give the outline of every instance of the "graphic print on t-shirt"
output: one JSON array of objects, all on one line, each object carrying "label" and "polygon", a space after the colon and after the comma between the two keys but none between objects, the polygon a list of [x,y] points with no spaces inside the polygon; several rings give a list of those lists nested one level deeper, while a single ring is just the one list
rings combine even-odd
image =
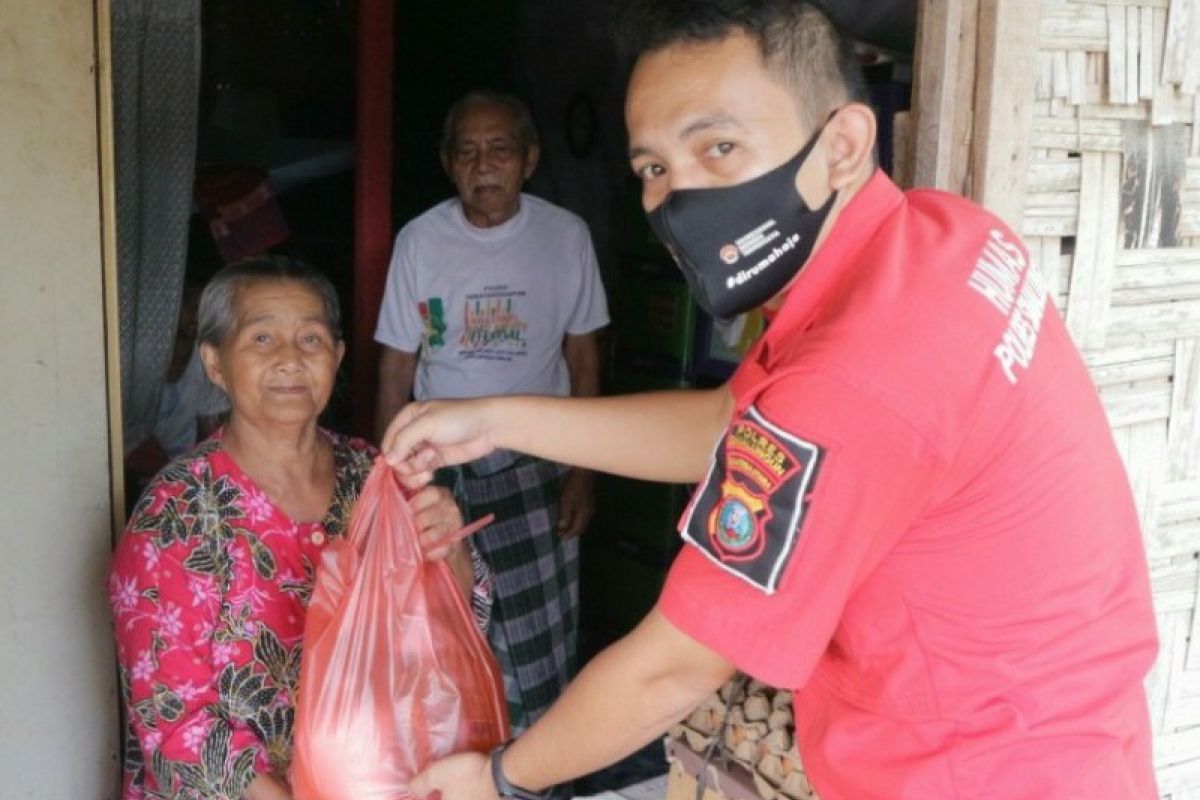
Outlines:
[{"label": "graphic print on t-shirt", "polygon": [[437,349],[445,345],[445,334],[447,329],[442,298],[438,297],[433,297],[418,304],[419,313],[423,324],[423,338],[426,348]]},{"label": "graphic print on t-shirt", "polygon": [[525,356],[528,351],[528,322],[520,315],[526,296],[525,290],[511,289],[507,286],[487,286],[479,293],[468,294],[463,309],[463,326],[459,341],[459,357],[465,359],[492,360],[510,362],[516,358]]},{"label": "graphic print on t-shirt", "polygon": [[811,490],[823,449],[773,425],[753,406],[732,422],[714,455],[710,470],[703,484],[698,488],[679,526],[685,541],[697,547],[718,566],[767,593],[773,594],[798,540]]}]

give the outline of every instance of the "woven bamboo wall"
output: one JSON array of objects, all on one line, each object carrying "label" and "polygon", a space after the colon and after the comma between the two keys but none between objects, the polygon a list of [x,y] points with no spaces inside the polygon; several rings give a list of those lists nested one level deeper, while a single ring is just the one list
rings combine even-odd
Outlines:
[{"label": "woven bamboo wall", "polygon": [[914,112],[901,134],[909,156],[904,176],[914,184],[937,186],[967,194],[997,212],[1022,233],[1054,289],[1055,300],[1093,373],[1137,497],[1151,569],[1162,651],[1148,683],[1161,794],[1173,800],[1200,798],[1200,390],[1200,0],[1003,0],[923,0]]},{"label": "woven bamboo wall", "polygon": [[1112,4],[1042,1],[1029,145],[1029,165],[1021,230],[1056,290],[1056,300],[1096,379],[1137,497],[1151,568],[1163,650],[1148,685],[1156,741],[1156,759],[1162,795],[1177,800],[1200,797],[1200,636],[1192,636],[1200,621],[1197,613],[1200,540],[1200,357],[1200,95],[1200,3],[1180,0]]},{"label": "woven bamboo wall", "polygon": [[[1147,683],[1155,736],[1155,759],[1162,797],[1171,800],[1200,800],[1200,457],[1200,0],[921,0],[912,114],[896,120],[897,181],[904,185],[936,186],[969,196],[993,210],[1022,233],[1054,290],[1054,298],[1094,375],[1137,498],[1150,562],[1162,653]],[[799,759],[782,757],[785,774],[773,775],[784,737],[763,720],[748,720],[740,698],[716,697],[673,732],[698,749],[711,738],[717,710],[734,699],[738,715],[724,735],[727,756],[759,775],[753,781],[764,798],[807,800],[809,787],[799,776],[784,781]],[[791,710],[786,701],[760,686],[774,711]]]}]

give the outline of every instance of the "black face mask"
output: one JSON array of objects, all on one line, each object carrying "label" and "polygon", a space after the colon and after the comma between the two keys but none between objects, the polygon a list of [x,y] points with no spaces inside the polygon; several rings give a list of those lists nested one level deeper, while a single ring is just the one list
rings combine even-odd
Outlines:
[{"label": "black face mask", "polygon": [[809,209],[795,188],[795,177],[825,128],[822,124],[794,158],[763,175],[732,187],[675,190],[647,215],[651,228],[672,254],[688,282],[699,306],[713,317],[726,320],[756,308],[775,296],[791,281],[810,256],[819,231],[835,201],[836,191],[817,209]]}]

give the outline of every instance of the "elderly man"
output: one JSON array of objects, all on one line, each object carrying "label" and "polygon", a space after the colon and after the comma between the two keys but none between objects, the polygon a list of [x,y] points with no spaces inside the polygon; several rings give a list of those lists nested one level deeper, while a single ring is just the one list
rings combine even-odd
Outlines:
[{"label": "elderly man", "polygon": [[[598,388],[597,330],[608,323],[605,297],[587,227],[577,216],[520,190],[537,165],[539,151],[536,131],[526,106],[511,96],[476,91],[459,100],[447,114],[441,150],[442,164],[459,192],[405,225],[396,241],[375,339],[383,345],[377,408],[380,432],[413,395],[419,400],[500,395],[595,395]],[[585,528],[592,511],[590,472],[506,451],[461,466],[452,480],[468,519],[495,512],[497,521],[478,535],[477,545],[495,571],[496,600],[490,638],[504,670],[513,728],[525,729],[554,700],[572,676],[578,615],[578,534]]]},{"label": "elderly man", "polygon": [[637,477],[698,484],[679,526],[685,542],[656,607],[635,631],[593,660],[537,725],[491,757],[463,753],[438,762],[413,782],[417,795],[438,788],[444,800],[534,799],[543,788],[619,758],[664,730],[738,669],[795,692],[796,736],[814,787],[825,800],[920,798],[1154,798],[1149,719],[1143,682],[1157,649],[1147,567],[1132,495],[1095,389],[1026,249],[1002,221],[963,199],[935,191],[900,192],[874,164],[875,123],[850,45],[815,7],[799,0],[638,0],[629,30],[636,59],[625,104],[632,161],[651,223],[675,255],[700,304],[721,318],[762,306],[773,321],[727,385],[714,390],[584,399],[504,398],[421,404],[402,412],[383,441],[390,460],[415,486],[432,468],[504,446]]}]

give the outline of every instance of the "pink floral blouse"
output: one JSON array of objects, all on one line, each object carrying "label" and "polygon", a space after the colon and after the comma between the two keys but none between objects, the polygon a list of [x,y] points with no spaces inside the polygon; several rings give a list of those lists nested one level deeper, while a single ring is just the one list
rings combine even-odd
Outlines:
[{"label": "pink floral blouse", "polygon": [[[275,506],[222,450],[219,434],[163,468],[139,500],[116,550],[108,587],[115,629],[126,720],[124,751],[124,798],[239,800],[254,776],[265,771],[284,776],[291,758],[295,691],[300,668],[302,632],[319,552],[330,538],[343,536],[354,504],[376,455],[366,442],[326,433],[334,445],[336,474],[334,498],[326,515],[319,523],[296,523]],[[491,600],[490,575],[474,552],[476,581],[473,603],[480,625],[485,624]]]}]

